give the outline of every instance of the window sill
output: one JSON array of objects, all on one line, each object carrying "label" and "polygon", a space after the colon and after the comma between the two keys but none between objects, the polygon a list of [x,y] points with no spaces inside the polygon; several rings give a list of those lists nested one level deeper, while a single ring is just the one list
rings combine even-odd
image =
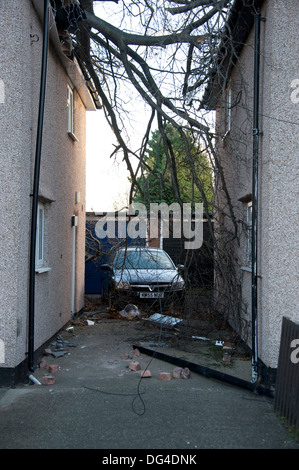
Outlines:
[{"label": "window sill", "polygon": [[39,267],[38,269],[38,266],[35,270],[36,273],[39,274],[51,271],[51,268],[49,267]]},{"label": "window sill", "polygon": [[75,142],[79,142],[79,140],[73,132],[69,131],[67,132],[70,138]]},{"label": "window sill", "polygon": [[247,272],[251,273],[252,272],[252,268],[250,267],[245,266],[241,266],[241,270]]}]

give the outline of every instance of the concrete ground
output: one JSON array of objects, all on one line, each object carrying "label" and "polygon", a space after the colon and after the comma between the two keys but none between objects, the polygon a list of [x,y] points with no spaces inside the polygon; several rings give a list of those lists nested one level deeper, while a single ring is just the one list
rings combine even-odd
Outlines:
[{"label": "concrete ground", "polygon": [[[53,352],[65,354],[60,357],[44,356],[37,359],[41,366],[32,374],[41,384],[50,373],[55,383],[44,385],[34,384],[32,380],[13,389],[0,389],[0,449],[103,449],[109,451],[109,458],[121,450],[143,450],[142,464],[146,463],[152,449],[172,453],[179,450],[191,455],[200,449],[299,449],[299,445],[273,411],[273,398],[253,393],[243,388],[225,383],[191,371],[189,379],[173,378],[175,365],[132,349],[132,344],[149,345],[152,350],[162,351],[193,362],[202,360],[207,365],[218,368],[247,380],[249,372],[249,362],[238,358],[227,364],[212,357],[198,350],[184,351],[171,342],[170,347],[167,343],[175,331],[160,329],[143,320],[131,320],[109,317],[100,312],[95,315],[90,312],[89,317],[94,324],[90,325],[81,319],[69,330],[63,330],[48,347]],[[172,380],[162,380],[158,377],[161,372],[170,374]],[[151,377],[140,378],[141,370],[150,370]],[[192,344],[203,344],[204,340],[194,339]],[[132,370],[137,361],[140,365],[140,370]],[[135,456],[134,451],[127,455]]]}]

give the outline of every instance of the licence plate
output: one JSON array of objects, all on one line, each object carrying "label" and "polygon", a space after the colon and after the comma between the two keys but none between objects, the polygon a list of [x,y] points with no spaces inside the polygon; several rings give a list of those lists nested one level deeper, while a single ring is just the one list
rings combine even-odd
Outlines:
[{"label": "licence plate", "polygon": [[162,292],[140,292],[139,295],[140,298],[162,298],[164,297],[164,293]]}]

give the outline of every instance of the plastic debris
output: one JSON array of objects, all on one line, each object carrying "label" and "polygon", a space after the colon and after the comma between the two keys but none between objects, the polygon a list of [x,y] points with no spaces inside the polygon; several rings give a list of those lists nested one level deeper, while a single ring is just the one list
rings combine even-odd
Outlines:
[{"label": "plastic debris", "polygon": [[120,315],[125,318],[130,319],[137,318],[135,317],[140,317],[141,314],[140,313],[137,306],[133,304],[128,304],[124,309],[120,311]]},{"label": "plastic debris", "polygon": [[38,381],[33,375],[29,375],[29,379],[37,385],[42,385],[41,382]]},{"label": "plastic debris", "polygon": [[205,341],[209,341],[209,338],[198,336],[192,336],[193,339],[204,340]]},{"label": "plastic debris", "polygon": [[176,318],[170,316],[164,315],[157,313],[153,313],[148,319],[148,321],[156,323],[159,323],[165,326],[169,326],[172,327],[182,322],[182,319]]}]

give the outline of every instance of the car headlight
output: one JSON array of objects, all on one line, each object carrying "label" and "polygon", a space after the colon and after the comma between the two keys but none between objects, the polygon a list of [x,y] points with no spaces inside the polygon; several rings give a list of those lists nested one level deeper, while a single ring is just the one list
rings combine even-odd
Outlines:
[{"label": "car headlight", "polygon": [[179,279],[178,280],[174,280],[172,284],[172,287],[176,289],[183,289],[185,284],[184,281],[185,280]]},{"label": "car headlight", "polygon": [[130,284],[128,282],[124,282],[120,281],[116,284],[116,289],[130,289]]}]

